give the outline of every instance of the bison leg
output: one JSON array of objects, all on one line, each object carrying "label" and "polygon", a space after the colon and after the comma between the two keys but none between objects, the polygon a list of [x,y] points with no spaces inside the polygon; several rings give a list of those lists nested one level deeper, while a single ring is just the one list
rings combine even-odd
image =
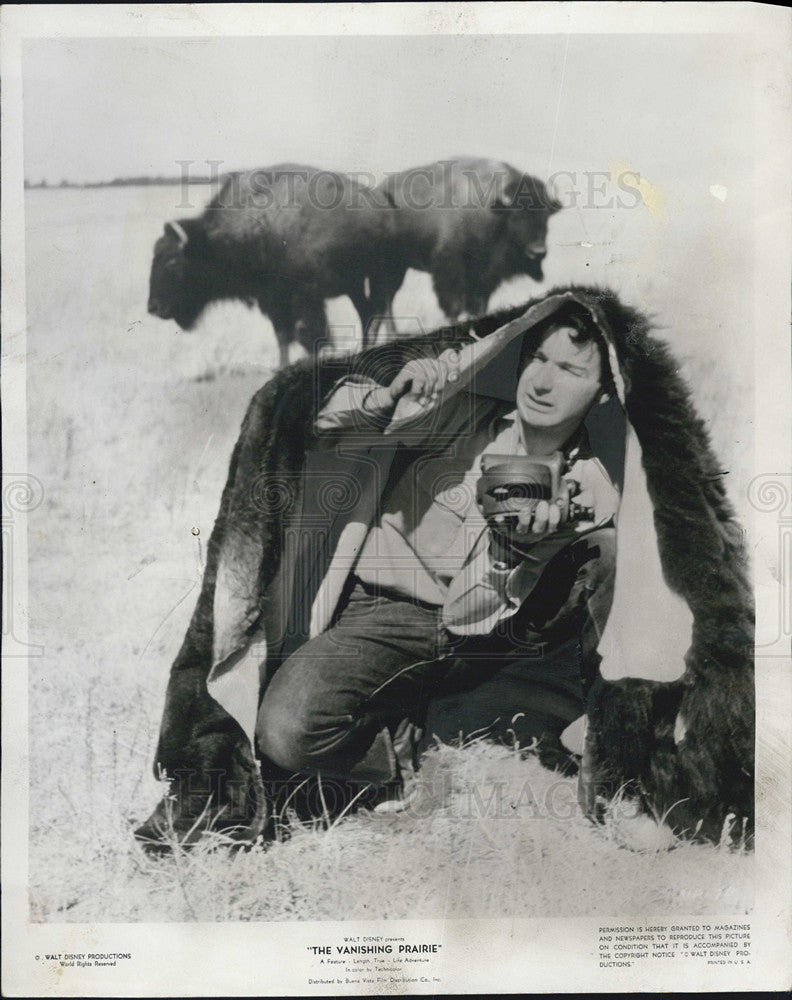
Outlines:
[{"label": "bison leg", "polygon": [[295,320],[293,328],[293,337],[306,351],[310,355],[315,355],[323,344],[330,342],[324,299],[315,292],[307,293],[303,291],[295,295],[292,307]]},{"label": "bison leg", "polygon": [[293,320],[288,301],[278,295],[267,294],[259,297],[257,301],[262,314],[269,317],[273,325],[279,352],[278,368],[283,369],[289,365],[289,345],[293,339]]},{"label": "bison leg", "polygon": [[477,317],[486,314],[489,296],[483,293],[478,292],[474,292],[466,295],[466,311],[470,317]]},{"label": "bison leg", "polygon": [[366,294],[366,288],[362,286],[348,293],[359,316],[361,324],[362,344],[363,350],[376,341],[376,335],[379,324],[379,316],[370,296]]},{"label": "bison leg", "polygon": [[380,308],[370,310],[370,318],[363,322],[363,336],[362,345],[364,349],[376,343],[380,329],[384,326],[386,340],[393,340],[399,335],[393,316],[392,298],[386,300]]},{"label": "bison leg", "polygon": [[315,353],[325,335],[327,324],[323,298],[312,291],[306,291],[302,286],[298,291],[276,295],[265,302],[259,301],[260,309],[271,318],[275,332],[279,349],[279,368],[285,368],[289,363],[289,345],[295,341],[301,344],[309,354]]},{"label": "bison leg", "polygon": [[363,344],[364,348],[374,343],[380,326],[384,324],[388,340],[397,336],[397,331],[393,314],[393,301],[395,296],[402,284],[406,273],[406,268],[395,266],[391,270],[374,273],[369,276],[369,293],[367,303],[368,314],[371,318],[368,324],[364,323],[364,335]]},{"label": "bison leg", "polygon": [[395,338],[398,334],[393,313],[393,296],[391,295],[386,300],[383,312],[383,319],[386,330],[386,334],[389,339]]},{"label": "bison leg", "polygon": [[291,331],[275,328],[275,332],[278,344],[279,354],[278,368],[282,369],[288,366],[289,362],[289,344],[292,342]]},{"label": "bison leg", "polygon": [[441,309],[449,319],[454,320],[466,311],[467,301],[467,283],[464,265],[458,254],[445,253],[436,256],[432,263],[433,286]]}]

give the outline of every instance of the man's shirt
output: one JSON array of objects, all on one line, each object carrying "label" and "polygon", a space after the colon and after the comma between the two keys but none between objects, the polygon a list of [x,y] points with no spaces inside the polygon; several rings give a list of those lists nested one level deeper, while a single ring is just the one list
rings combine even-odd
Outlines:
[{"label": "man's shirt", "polygon": [[458,437],[437,452],[421,455],[412,462],[384,498],[379,519],[370,530],[355,568],[355,575],[364,582],[433,605],[444,605],[452,579],[459,573],[476,542],[488,528],[475,502],[475,485],[481,473],[480,464],[482,455],[489,452],[500,454],[526,454],[517,434],[516,413],[490,420],[483,427]]},{"label": "man's shirt", "polygon": [[[488,526],[474,499],[483,454],[525,455],[516,410],[504,413],[508,403],[461,391],[425,418],[413,421],[402,431],[389,425],[394,438],[406,447],[417,449],[417,456],[383,494],[378,516],[369,531],[353,570],[361,581],[400,596],[443,608],[441,619],[450,631],[460,634],[487,634],[498,622],[514,614],[532,591],[538,575],[529,559],[508,571],[496,566],[490,556]],[[340,445],[351,437],[387,427],[392,407],[380,411],[363,408],[369,391],[380,386],[370,381],[344,379],[333,389],[316,419],[317,434],[330,435]],[[584,459],[595,463],[602,476],[608,477],[596,459]]]}]

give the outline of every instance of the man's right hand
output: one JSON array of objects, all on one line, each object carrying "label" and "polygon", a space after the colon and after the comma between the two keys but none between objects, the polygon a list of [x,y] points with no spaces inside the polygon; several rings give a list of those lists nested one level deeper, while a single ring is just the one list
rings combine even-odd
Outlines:
[{"label": "man's right hand", "polygon": [[406,364],[387,388],[391,400],[395,401],[405,396],[424,406],[429,405],[436,402],[447,383],[457,381],[459,377],[458,369],[459,361],[458,351],[447,350],[438,359],[426,358],[413,359]]}]

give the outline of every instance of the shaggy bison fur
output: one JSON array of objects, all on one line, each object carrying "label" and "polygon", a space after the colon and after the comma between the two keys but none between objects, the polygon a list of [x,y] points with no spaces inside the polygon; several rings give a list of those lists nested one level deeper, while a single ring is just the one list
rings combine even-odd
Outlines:
[{"label": "shaggy bison fur", "polygon": [[477,317],[485,312],[489,298],[503,281],[519,275],[528,275],[537,281],[543,281],[542,262],[547,252],[546,241],[549,217],[561,208],[542,182],[501,161],[468,157],[437,162],[390,175],[377,189],[393,208],[388,217],[389,236],[387,253],[374,263],[371,274],[371,296],[374,315],[383,316],[393,332],[393,299],[403,281],[408,268],[430,272],[440,307],[452,321],[464,314]]},{"label": "shaggy bison fur", "polygon": [[163,319],[174,319],[182,329],[191,330],[209,303],[225,299],[237,299],[257,306],[272,320],[279,346],[281,368],[288,362],[288,345],[296,340],[310,352],[328,335],[324,299],[347,295],[359,313],[365,336],[372,316],[366,282],[370,261],[383,254],[383,214],[378,208],[378,194],[348,176],[298,164],[283,164],[250,172],[230,175],[200,217],[168,222],[155,245],[150,277],[149,312]]},{"label": "shaggy bison fur", "polygon": [[[735,835],[749,842],[753,825],[754,726],[753,601],[748,581],[745,545],[705,429],[668,349],[650,336],[647,318],[620,303],[614,294],[595,288],[574,288],[610,325],[626,389],[626,410],[640,443],[664,576],[670,589],[685,598],[695,619],[683,677],[670,683],[628,678],[610,683],[598,676],[589,696],[587,734],[581,770],[581,801],[586,813],[596,818],[604,800],[626,786],[645,812],[664,818],[679,833],[717,840],[733,815]],[[274,578],[281,552],[281,519],[289,516],[291,497],[298,496],[302,463],[311,436],[315,405],[341,375],[362,370],[386,384],[419,346],[432,353],[470,341],[470,322],[418,338],[373,348],[354,357],[301,362],[279,373],[253,397],[237,443],[209,548],[201,595],[171,674],[155,764],[179,784],[174,802],[162,804],[136,834],[148,843],[160,841],[168,809],[178,836],[194,835],[217,818],[237,836],[247,840],[265,830],[267,795],[259,766],[240,727],[207,693],[206,679],[212,664],[213,600],[219,553],[232,551],[235,564],[264,590]],[[285,498],[277,516],[266,515],[251,485],[276,478]],[[484,337],[526,310],[522,306],[476,319],[472,325],[475,336]]]}]

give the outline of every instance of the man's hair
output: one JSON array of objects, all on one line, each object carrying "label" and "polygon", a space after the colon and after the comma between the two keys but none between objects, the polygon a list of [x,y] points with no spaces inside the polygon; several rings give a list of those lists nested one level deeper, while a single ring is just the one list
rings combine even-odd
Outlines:
[{"label": "man's hair", "polygon": [[569,338],[577,346],[582,347],[591,343],[596,344],[599,353],[600,365],[600,380],[603,390],[610,395],[615,395],[615,386],[606,343],[603,335],[590,316],[579,309],[566,308],[548,317],[526,332],[521,352],[520,369],[521,373],[527,362],[527,356],[535,351],[547,335],[559,329],[570,329],[575,332]]}]

